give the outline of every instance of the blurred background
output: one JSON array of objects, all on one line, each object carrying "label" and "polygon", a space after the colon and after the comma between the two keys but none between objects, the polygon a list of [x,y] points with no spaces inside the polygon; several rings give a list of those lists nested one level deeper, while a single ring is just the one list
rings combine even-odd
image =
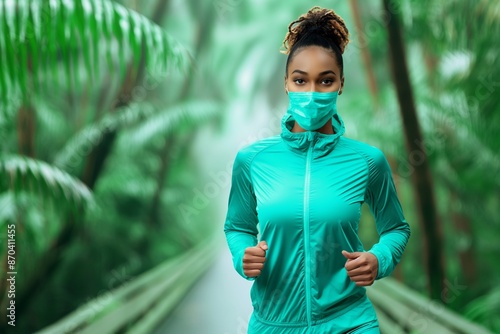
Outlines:
[{"label": "blurred background", "polygon": [[[314,5],[333,9],[344,19],[352,37],[344,55],[345,88],[337,107],[346,125],[346,136],[380,147],[387,156],[412,235],[402,261],[387,283],[368,288],[385,333],[477,333],[483,330],[500,333],[499,205],[500,201],[500,71],[498,42],[500,38],[500,2],[492,0],[459,0],[425,1],[410,0],[350,1],[318,0],[313,4],[300,1],[256,0],[73,0],[0,0],[0,268],[0,333],[245,333],[251,309],[250,284],[235,273],[222,233],[233,160],[238,149],[257,140],[280,133],[280,121],[288,102],[283,88],[285,57],[279,51],[289,23]],[[366,249],[379,240],[372,217],[366,207],[359,230]],[[15,328],[8,308],[15,301]]]}]

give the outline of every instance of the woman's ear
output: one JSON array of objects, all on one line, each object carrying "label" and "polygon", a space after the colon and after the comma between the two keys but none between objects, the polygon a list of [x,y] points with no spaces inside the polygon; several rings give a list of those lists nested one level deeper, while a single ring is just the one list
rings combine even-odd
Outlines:
[{"label": "woman's ear", "polygon": [[284,80],[284,88],[287,95],[288,95],[287,81],[287,77],[285,75]]},{"label": "woman's ear", "polygon": [[341,84],[340,86],[338,95],[341,95],[343,90],[344,84],[344,77],[342,77],[341,80]]}]

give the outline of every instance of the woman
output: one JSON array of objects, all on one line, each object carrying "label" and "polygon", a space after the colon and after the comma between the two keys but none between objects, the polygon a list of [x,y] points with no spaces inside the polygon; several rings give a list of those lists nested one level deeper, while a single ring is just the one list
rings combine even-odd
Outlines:
[{"label": "woman", "polygon": [[[289,98],[289,107],[283,118],[281,135],[259,141],[240,150],[235,158],[227,216],[224,228],[236,271],[243,277],[253,281],[251,296],[254,309],[248,328],[248,333],[270,334],[329,333],[379,333],[378,323],[374,309],[363,288],[390,274],[398,263],[409,238],[410,230],[399,203],[388,163],[380,150],[366,144],[342,137],[345,127],[336,107],[337,96],[341,95],[344,84],[342,53],[348,42],[348,31],[343,20],[333,11],[315,7],[290,24],[284,43],[285,51],[288,55],[285,78],[285,90]],[[369,250],[365,252],[357,233],[362,203],[368,204],[375,218],[380,240]],[[260,229],[260,242],[256,239]]]}]

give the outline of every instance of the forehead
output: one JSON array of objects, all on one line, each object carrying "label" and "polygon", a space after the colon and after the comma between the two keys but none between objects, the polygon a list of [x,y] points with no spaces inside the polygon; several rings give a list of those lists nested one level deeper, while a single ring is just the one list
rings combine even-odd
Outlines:
[{"label": "forehead", "polygon": [[297,69],[304,71],[310,74],[319,73],[328,70],[333,70],[335,73],[339,73],[339,68],[334,55],[332,51],[318,46],[309,46],[298,50],[290,61],[288,70],[290,74]]}]

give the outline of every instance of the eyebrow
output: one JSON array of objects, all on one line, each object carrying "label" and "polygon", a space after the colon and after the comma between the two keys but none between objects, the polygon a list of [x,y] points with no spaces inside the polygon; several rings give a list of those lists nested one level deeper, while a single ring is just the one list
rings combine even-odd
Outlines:
[{"label": "eyebrow", "polygon": [[[318,74],[320,75],[320,76],[328,74],[332,74],[336,75],[337,74],[333,71],[331,70],[327,70],[325,71],[324,71]],[[308,73],[304,71],[297,69],[293,71],[292,74],[295,73],[304,74],[302,75],[307,75]]]}]

